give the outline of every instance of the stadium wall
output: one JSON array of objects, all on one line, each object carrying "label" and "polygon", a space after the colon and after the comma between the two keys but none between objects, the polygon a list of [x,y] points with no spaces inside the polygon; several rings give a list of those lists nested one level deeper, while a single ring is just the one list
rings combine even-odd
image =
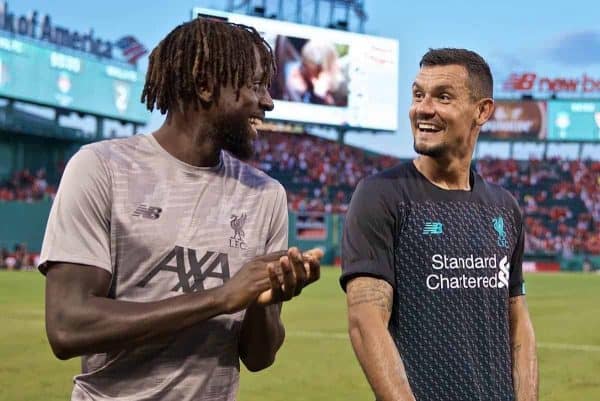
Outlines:
[{"label": "stadium wall", "polygon": [[41,201],[30,203],[16,201],[4,202],[0,202],[0,248],[4,248],[12,250],[16,244],[25,244],[28,250],[34,252],[39,252],[43,239],[45,228],[51,205],[51,200],[46,199]]},{"label": "stadium wall", "polygon": [[322,215],[323,219],[323,223],[320,231],[310,239],[311,235],[303,235],[300,229],[299,218],[301,214],[289,212],[289,245],[299,247],[302,251],[316,247],[322,248],[324,252],[323,264],[338,264],[341,256],[341,242],[343,226],[343,215],[327,213]]},{"label": "stadium wall", "polygon": [[60,166],[71,157],[74,152],[81,146],[80,142],[26,135],[0,131],[0,176],[0,180],[4,180],[9,178],[12,172],[27,169],[33,172],[41,168],[45,169],[49,180],[53,182],[58,181],[62,172]]}]

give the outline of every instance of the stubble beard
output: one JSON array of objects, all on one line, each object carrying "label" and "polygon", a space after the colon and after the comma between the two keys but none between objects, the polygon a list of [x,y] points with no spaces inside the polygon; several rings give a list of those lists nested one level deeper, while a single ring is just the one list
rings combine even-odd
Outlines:
[{"label": "stubble beard", "polygon": [[225,115],[216,122],[211,136],[220,149],[227,151],[240,160],[248,160],[254,156],[254,143],[250,132],[251,128],[247,118],[241,118],[229,115]]},{"label": "stubble beard", "polygon": [[413,146],[416,153],[421,155],[426,156],[433,158],[440,158],[446,155],[447,151],[445,144],[440,144],[432,146],[418,145],[416,140],[414,140],[414,144]]}]

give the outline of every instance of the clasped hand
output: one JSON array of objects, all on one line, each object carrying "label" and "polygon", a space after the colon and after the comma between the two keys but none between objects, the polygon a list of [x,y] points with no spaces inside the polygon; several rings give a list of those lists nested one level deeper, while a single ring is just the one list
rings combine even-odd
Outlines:
[{"label": "clasped hand", "polygon": [[[323,255],[323,251],[317,247],[301,254],[298,248],[292,247],[276,260],[267,262],[266,267],[270,284],[270,288],[260,294],[257,299],[258,304],[265,305],[287,301],[300,294],[303,288],[318,280],[320,276],[320,260]],[[272,255],[276,258],[279,253],[275,253],[264,256],[267,258]]]},{"label": "clasped hand", "polygon": [[285,251],[274,252],[257,257],[245,263],[239,271],[223,285],[221,291],[225,305],[225,309],[229,314],[246,308],[252,304],[265,306],[286,301],[300,294],[303,288],[319,279],[320,273],[320,263],[323,253],[320,249],[312,249],[302,254],[297,248],[293,247]]}]

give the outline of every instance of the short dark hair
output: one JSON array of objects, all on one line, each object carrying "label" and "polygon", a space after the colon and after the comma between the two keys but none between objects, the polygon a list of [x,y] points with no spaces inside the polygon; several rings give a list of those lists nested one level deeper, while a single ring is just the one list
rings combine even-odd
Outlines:
[{"label": "short dark hair", "polygon": [[214,100],[219,100],[220,88],[230,84],[236,89],[238,97],[241,88],[251,80],[257,66],[254,49],[258,50],[260,63],[263,68],[262,84],[269,84],[275,72],[275,66],[271,47],[253,27],[231,23],[220,20],[201,17],[175,27],[154,49],[150,55],[146,79],[141,98],[150,112],[156,107],[163,114],[178,106],[181,111],[188,105],[208,107],[210,105],[201,101],[199,94],[203,87],[212,91]]},{"label": "short dark hair", "polygon": [[469,79],[469,87],[473,98],[477,100],[484,98],[493,98],[493,79],[489,65],[480,55],[472,51],[466,49],[452,48],[447,48],[431,49],[422,57],[419,66],[422,67],[456,65],[464,66],[467,71]]}]

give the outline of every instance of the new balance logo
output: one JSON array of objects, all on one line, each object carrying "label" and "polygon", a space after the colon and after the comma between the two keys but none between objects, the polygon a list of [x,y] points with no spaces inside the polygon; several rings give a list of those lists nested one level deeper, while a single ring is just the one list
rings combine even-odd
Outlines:
[{"label": "new balance logo", "polygon": [[426,222],[424,226],[422,234],[427,235],[439,235],[443,233],[443,224],[439,222]]},{"label": "new balance logo", "polygon": [[525,91],[529,91],[533,89],[536,79],[536,74],[532,73],[517,74],[513,73],[509,77],[504,83],[503,88],[504,90]]},{"label": "new balance logo", "polygon": [[133,214],[134,217],[143,217],[143,218],[155,220],[159,218],[163,208],[150,206],[144,204],[140,204],[136,209]]}]

